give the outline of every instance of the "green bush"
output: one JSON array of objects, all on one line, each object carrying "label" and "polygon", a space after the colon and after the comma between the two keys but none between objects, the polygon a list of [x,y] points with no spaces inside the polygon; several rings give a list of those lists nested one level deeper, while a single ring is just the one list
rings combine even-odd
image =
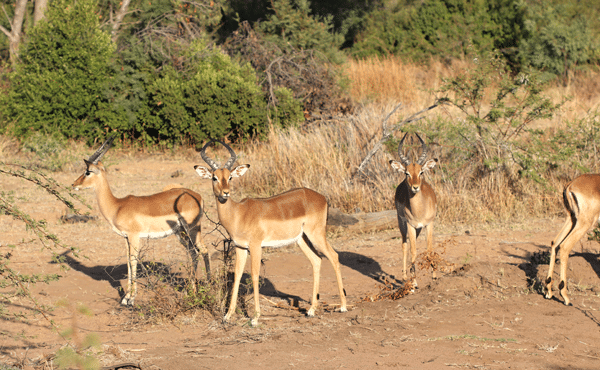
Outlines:
[{"label": "green bush", "polygon": [[332,16],[320,18],[311,15],[310,4],[307,0],[278,0],[271,2],[272,13],[267,15],[267,19],[259,23],[256,28],[258,32],[262,33],[268,41],[274,42],[280,49],[285,50],[292,48],[300,50],[317,50],[328,56],[331,61],[337,63],[343,62],[343,58],[339,50],[344,40],[342,35],[333,33]]},{"label": "green bush", "polygon": [[571,18],[566,17],[565,6],[552,7],[542,6],[531,6],[529,20],[525,25],[524,35],[519,47],[519,57],[521,65],[527,65],[554,75],[567,77],[568,72],[578,66],[592,63],[595,52],[599,45],[593,38],[590,22],[584,15],[580,14]]},{"label": "green bush", "polygon": [[292,91],[284,87],[275,87],[274,92],[276,103],[274,106],[269,106],[268,117],[276,126],[283,126],[300,122],[304,120],[302,104],[299,100],[294,99]]},{"label": "green bush", "polygon": [[490,51],[496,48],[505,48],[515,46],[522,29],[524,9],[517,0],[434,0],[415,3],[405,0],[369,13],[363,20],[363,31],[358,36],[352,52],[357,57],[392,54],[402,55],[417,61],[426,61],[432,56],[444,58],[464,56],[471,46],[480,51]]},{"label": "green bush", "polygon": [[[232,140],[263,134],[266,129],[266,103],[264,95],[257,83],[255,73],[249,64],[242,66],[235,63],[218,49],[209,49],[200,43],[189,50],[191,54],[187,59],[187,67],[180,70],[170,67],[165,68],[165,72],[149,86],[149,109],[146,116],[140,118],[146,135],[155,132],[158,138],[174,142],[183,141],[199,145],[208,138],[220,138],[228,136]],[[145,140],[152,140],[149,135]]]},{"label": "green bush", "polygon": [[445,163],[452,164],[469,163],[472,167],[474,179],[479,179],[492,175],[503,174],[515,179],[528,178],[540,183],[544,183],[543,175],[546,171],[547,155],[540,156],[541,146],[537,148],[532,141],[537,131],[531,127],[534,122],[552,117],[563,103],[555,104],[542,93],[543,82],[536,73],[520,73],[516,75],[511,74],[504,60],[495,53],[477,58],[477,65],[454,78],[446,79],[439,92],[445,95],[440,101],[460,109],[461,117],[454,119],[450,122],[443,120],[434,123],[427,131],[428,136],[435,141],[439,137],[452,148]]},{"label": "green bush", "polygon": [[50,3],[46,15],[46,19],[33,29],[28,37],[28,41],[22,45],[21,59],[10,79],[9,92],[2,97],[3,115],[0,127],[3,131],[7,129],[17,137],[23,137],[37,131],[47,134],[58,132],[67,138],[94,137],[101,131],[105,118],[101,112],[111,103],[106,99],[105,94],[111,75],[110,63],[114,50],[109,35],[98,28],[97,2],[93,0],[85,0],[74,2],[66,0],[58,0]]}]

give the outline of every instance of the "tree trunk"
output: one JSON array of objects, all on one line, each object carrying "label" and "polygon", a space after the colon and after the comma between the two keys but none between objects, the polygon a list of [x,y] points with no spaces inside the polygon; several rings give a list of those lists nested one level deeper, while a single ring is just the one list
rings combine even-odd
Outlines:
[{"label": "tree trunk", "polygon": [[0,31],[4,33],[9,39],[9,47],[11,63],[14,65],[18,58],[18,52],[22,30],[23,22],[26,10],[27,0],[17,0],[15,6],[15,10],[14,17],[11,23],[11,29],[10,31],[0,25]]},{"label": "tree trunk", "polygon": [[48,0],[35,0],[33,18],[34,26],[37,25],[40,20],[44,18],[46,7],[47,9]]},{"label": "tree trunk", "polygon": [[116,43],[118,34],[117,33],[123,20],[126,13],[127,13],[129,4],[130,4],[130,0],[122,0],[121,6],[117,12],[115,16],[115,18],[112,29],[112,40],[115,44]]}]

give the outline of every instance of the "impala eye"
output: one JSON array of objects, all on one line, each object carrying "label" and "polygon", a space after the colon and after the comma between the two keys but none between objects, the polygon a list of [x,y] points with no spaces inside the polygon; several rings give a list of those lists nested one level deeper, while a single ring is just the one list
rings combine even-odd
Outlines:
[{"label": "impala eye", "polygon": [[214,181],[218,181],[217,177],[215,176],[213,176],[212,180]]},{"label": "impala eye", "polygon": [[86,170],[85,175],[86,176],[90,176],[92,172],[88,170]]}]

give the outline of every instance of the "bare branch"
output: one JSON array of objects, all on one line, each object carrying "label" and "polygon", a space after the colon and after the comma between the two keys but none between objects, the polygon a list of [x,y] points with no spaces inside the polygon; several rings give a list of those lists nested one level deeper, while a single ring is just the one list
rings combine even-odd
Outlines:
[{"label": "bare branch", "polygon": [[383,130],[383,135],[382,137],[367,154],[361,163],[352,177],[353,178],[357,177],[360,174],[364,175],[364,169],[369,162],[376,153],[383,147],[383,143],[389,139],[393,134],[393,133],[401,128],[405,125],[409,123],[417,121],[423,118],[421,115],[437,107],[441,103],[437,100],[433,105],[418,112],[394,126],[391,130],[387,131],[387,122],[391,116],[401,105],[401,103],[397,104],[395,108],[390,112],[382,122]]}]

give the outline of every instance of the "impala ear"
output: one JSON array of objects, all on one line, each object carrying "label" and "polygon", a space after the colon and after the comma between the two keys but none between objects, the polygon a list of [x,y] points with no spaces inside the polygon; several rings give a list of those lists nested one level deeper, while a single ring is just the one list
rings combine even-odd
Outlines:
[{"label": "impala ear", "polygon": [[406,172],[406,168],[399,162],[394,160],[390,160],[389,162],[392,168],[399,172],[403,174]]},{"label": "impala ear", "polygon": [[422,167],[422,172],[425,172],[435,167],[438,161],[438,160],[436,157],[435,159],[431,159],[426,162]]},{"label": "impala ear", "polygon": [[212,179],[213,175],[211,171],[207,168],[203,166],[197,165],[193,167],[194,168],[196,172],[201,178],[208,179]]},{"label": "impala ear", "polygon": [[251,166],[248,164],[244,164],[246,165],[240,165],[236,167],[232,172],[231,170],[231,176],[234,178],[240,177],[244,175],[249,168]]}]

